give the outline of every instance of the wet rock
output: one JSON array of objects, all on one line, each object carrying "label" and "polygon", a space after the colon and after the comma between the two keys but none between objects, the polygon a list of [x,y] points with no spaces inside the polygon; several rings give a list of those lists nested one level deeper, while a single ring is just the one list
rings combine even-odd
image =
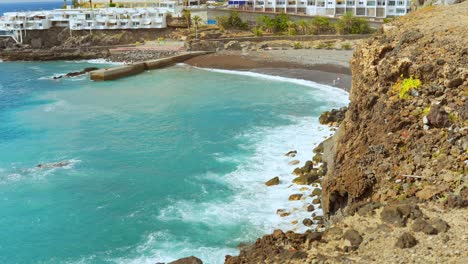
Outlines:
[{"label": "wet rock", "polygon": [[307,218],[305,219],[304,219],[302,223],[304,223],[302,224],[306,226],[310,226],[314,223],[313,222],[311,219]]},{"label": "wet rock", "polygon": [[295,150],[291,151],[290,151],[285,154],[285,156],[290,157],[295,157],[297,153],[297,151]]},{"label": "wet rock", "polygon": [[275,212],[281,217],[285,217],[290,215],[291,213],[286,211],[285,209],[279,209]]},{"label": "wet rock", "polygon": [[322,193],[321,189],[317,188],[316,189],[315,188],[311,194],[311,196],[320,196]]},{"label": "wet rock", "polygon": [[303,175],[302,175],[293,179],[293,183],[300,185],[309,185],[313,183],[317,178],[318,180],[318,176],[309,174],[305,174]]},{"label": "wet rock", "polygon": [[321,202],[320,198],[317,198],[313,200],[312,203],[313,204],[320,204]]},{"label": "wet rock", "polygon": [[399,237],[395,245],[396,247],[404,249],[405,248],[409,248],[413,247],[417,244],[417,240],[409,233],[405,232]]},{"label": "wet rock", "polygon": [[327,111],[321,114],[319,118],[320,125],[321,124],[331,124],[336,122],[337,124],[341,123],[345,117],[345,115],[348,109],[347,107],[343,107],[339,109],[332,109],[331,111]]},{"label": "wet rock", "polygon": [[304,194],[293,194],[289,196],[288,200],[291,201],[296,201],[301,199],[303,195]]},{"label": "wet rock", "polygon": [[309,212],[313,212],[315,209],[314,205],[310,204],[307,208],[308,213]]},{"label": "wet rock", "polygon": [[296,165],[300,163],[300,161],[298,160],[294,160],[288,163],[290,165]]},{"label": "wet rock", "polygon": [[285,238],[285,235],[283,231],[279,229],[276,229],[272,234],[272,238],[278,240]]},{"label": "wet rock", "polygon": [[317,222],[322,222],[323,220],[323,216],[315,216],[314,215],[313,220]]},{"label": "wet rock", "polygon": [[271,186],[278,185],[280,182],[279,177],[277,176],[271,179],[266,182],[265,183],[266,186]]},{"label": "wet rock", "polygon": [[322,153],[324,152],[324,148],[323,143],[322,141],[318,146],[313,149],[313,152],[316,153]]},{"label": "wet rock", "polygon": [[363,240],[362,236],[359,233],[359,232],[353,229],[348,229],[343,235],[343,239],[347,240],[349,241],[351,245],[351,249],[353,250],[357,249],[362,242]]},{"label": "wet rock", "polygon": [[182,258],[175,261],[168,263],[171,264],[203,264],[203,262],[199,259],[193,256],[190,257]]},{"label": "wet rock", "polygon": [[412,230],[415,232],[422,232],[429,235],[433,235],[438,233],[437,229],[436,229],[431,225],[421,218],[419,218],[415,220],[412,226]]}]

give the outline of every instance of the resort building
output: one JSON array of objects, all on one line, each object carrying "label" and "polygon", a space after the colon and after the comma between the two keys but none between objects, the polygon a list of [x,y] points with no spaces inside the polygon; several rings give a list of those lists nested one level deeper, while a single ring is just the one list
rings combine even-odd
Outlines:
[{"label": "resort building", "polygon": [[39,30],[45,30],[54,27],[63,27],[72,30],[92,30],[115,29],[134,29],[157,28],[166,28],[166,16],[169,10],[152,8],[107,8],[105,9],[60,9],[49,11],[19,12],[9,12],[4,14],[0,19],[0,31],[16,31]]},{"label": "resort building", "polygon": [[230,8],[246,10],[266,12],[303,14],[313,16],[328,16],[333,17],[342,15],[350,11],[355,16],[375,18],[382,18],[398,16],[402,16],[408,13],[410,10],[411,0],[238,0],[240,1],[230,0],[228,3]]},{"label": "resort building", "polygon": [[151,7],[159,8],[164,7],[168,7],[169,5],[178,6],[188,7],[193,6],[199,6],[204,1],[196,0],[177,0],[169,2],[165,0],[111,0],[113,1],[107,0],[91,0],[93,1],[85,0],[78,0],[80,7],[90,8],[91,7],[95,8],[118,7],[126,8]]}]

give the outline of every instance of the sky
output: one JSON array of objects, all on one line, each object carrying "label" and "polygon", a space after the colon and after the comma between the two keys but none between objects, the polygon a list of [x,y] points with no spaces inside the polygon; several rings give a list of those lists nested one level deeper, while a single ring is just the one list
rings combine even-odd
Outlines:
[{"label": "sky", "polygon": [[9,3],[26,2],[63,2],[63,0],[0,0],[0,3]]}]

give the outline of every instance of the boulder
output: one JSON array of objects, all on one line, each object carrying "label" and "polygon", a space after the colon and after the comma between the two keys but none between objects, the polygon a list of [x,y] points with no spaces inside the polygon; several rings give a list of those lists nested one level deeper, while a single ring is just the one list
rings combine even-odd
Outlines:
[{"label": "boulder", "polygon": [[449,114],[445,111],[441,105],[437,104],[436,104],[432,106],[427,116],[427,120],[430,126],[438,128],[448,127],[450,124]]},{"label": "boulder", "polygon": [[303,223],[304,226],[309,226],[313,225],[313,221],[310,219],[309,218],[305,218],[302,223]]},{"label": "boulder", "polygon": [[362,236],[359,233],[359,232],[353,229],[348,229],[343,235],[343,239],[347,240],[351,244],[351,248],[352,250],[356,250],[362,242],[363,240]]},{"label": "boulder", "polygon": [[285,154],[285,156],[290,157],[295,157],[297,153],[297,151],[295,150],[291,151],[290,151]]},{"label": "boulder", "polygon": [[296,201],[301,199],[303,195],[304,194],[293,194],[289,196],[288,200],[291,201]]},{"label": "boulder", "polygon": [[300,163],[300,161],[298,160],[294,160],[288,163],[290,165],[296,165]]},{"label": "boulder", "polygon": [[409,248],[414,247],[417,243],[417,241],[410,233],[406,232],[399,237],[395,245],[396,247],[404,249],[405,248]]},{"label": "boulder", "polygon": [[421,218],[419,218],[415,220],[412,226],[412,230],[415,232],[422,232],[429,235],[437,234],[438,233],[437,229]]},{"label": "boulder", "polygon": [[238,51],[242,50],[242,48],[241,44],[237,41],[229,41],[228,43],[224,45],[224,49],[227,50],[233,50]]},{"label": "boulder", "polygon": [[306,174],[302,175],[293,179],[293,183],[300,185],[309,185],[313,183],[318,177],[318,176],[310,174]]},{"label": "boulder", "polygon": [[193,256],[190,257],[182,258],[175,261],[168,263],[171,264],[203,264],[203,262],[199,259]]},{"label": "boulder", "polygon": [[275,177],[271,179],[266,182],[265,183],[266,186],[271,186],[278,185],[280,181],[278,176]]},{"label": "boulder", "polygon": [[311,194],[311,196],[320,196],[322,193],[321,189],[317,188],[313,190]]}]

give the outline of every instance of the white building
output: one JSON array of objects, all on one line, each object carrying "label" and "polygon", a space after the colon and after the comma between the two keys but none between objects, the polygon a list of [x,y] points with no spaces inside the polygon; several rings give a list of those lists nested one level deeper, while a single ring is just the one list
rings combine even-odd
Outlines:
[{"label": "white building", "polygon": [[91,30],[114,29],[135,29],[162,28],[166,28],[166,11],[154,8],[107,8],[105,9],[60,9],[49,11],[21,12],[10,12],[6,13],[0,19],[0,31],[16,31],[39,30],[45,30],[54,27],[63,27],[72,30]]},{"label": "white building", "polygon": [[249,10],[267,12],[280,12],[299,14],[304,14],[314,16],[339,16],[349,12],[356,16],[375,18],[381,18],[397,16],[401,16],[407,14],[410,10],[411,0],[238,0],[240,1],[230,0],[228,3],[230,8],[241,8],[244,10]]},{"label": "white building", "polygon": [[[133,8],[142,7],[152,7],[156,8],[166,7],[170,5],[177,6],[198,6],[201,4],[201,0],[175,0],[171,1],[163,0],[112,0],[112,5],[115,5],[115,7]],[[110,3],[110,0],[92,0],[92,6],[96,8],[102,8],[109,7]],[[80,5],[83,7],[90,7],[89,0],[79,0]]]}]

